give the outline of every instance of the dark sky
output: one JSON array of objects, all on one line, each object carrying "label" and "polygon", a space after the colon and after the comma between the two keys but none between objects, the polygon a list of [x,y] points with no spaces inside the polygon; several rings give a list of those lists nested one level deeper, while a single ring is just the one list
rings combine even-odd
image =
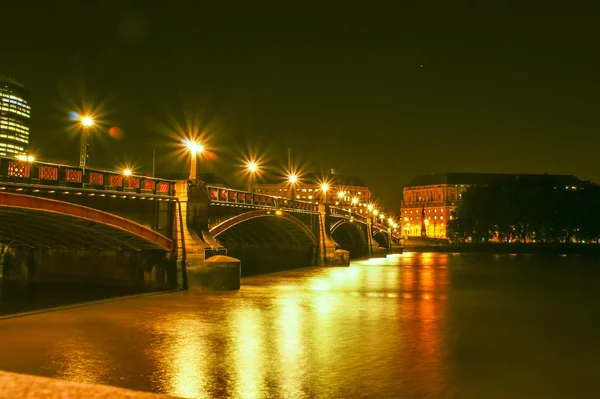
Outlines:
[{"label": "dark sky", "polygon": [[[112,1],[47,2],[54,4],[35,8],[28,2],[2,9],[3,42],[0,48],[0,71],[21,81],[33,92],[32,148],[42,159],[78,163],[78,138],[67,115],[71,110],[93,106],[104,122],[95,134],[91,164],[107,168],[133,162],[141,172],[150,170],[153,147],[157,149],[158,171],[185,167],[176,154],[179,134],[189,131],[204,132],[213,155],[201,163],[203,170],[217,172],[235,184],[242,153],[258,149],[274,172],[285,164],[287,148],[291,147],[295,163],[317,170],[335,165],[344,173],[359,175],[386,206],[398,210],[403,186],[415,175],[438,172],[564,173],[599,182],[598,152],[599,30],[596,19],[564,13],[560,16],[518,16],[510,9],[480,9],[477,16],[419,16],[379,9],[252,10],[203,7],[195,3]],[[107,132],[113,125],[123,130],[121,139],[113,139]]]}]

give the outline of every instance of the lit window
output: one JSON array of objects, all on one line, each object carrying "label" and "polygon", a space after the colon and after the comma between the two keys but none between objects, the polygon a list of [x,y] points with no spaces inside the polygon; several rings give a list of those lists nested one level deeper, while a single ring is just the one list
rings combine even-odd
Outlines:
[{"label": "lit window", "polygon": [[443,216],[440,216],[440,220],[443,220]]}]

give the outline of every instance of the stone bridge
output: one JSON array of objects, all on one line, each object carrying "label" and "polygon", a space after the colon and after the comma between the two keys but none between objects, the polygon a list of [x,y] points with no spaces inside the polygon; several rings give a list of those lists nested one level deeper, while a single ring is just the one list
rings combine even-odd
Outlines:
[{"label": "stone bridge", "polygon": [[368,256],[378,251],[390,251],[395,238],[387,228],[367,217],[325,205],[245,192],[228,188],[208,186],[198,180],[174,181],[134,175],[126,176],[115,172],[36,162],[26,162],[11,158],[0,158],[0,277],[11,279],[76,280],[97,283],[144,285],[157,289],[188,285],[188,276],[199,276],[200,285],[207,288],[239,288],[240,260],[251,272],[272,271],[312,265],[348,265],[350,257]]}]

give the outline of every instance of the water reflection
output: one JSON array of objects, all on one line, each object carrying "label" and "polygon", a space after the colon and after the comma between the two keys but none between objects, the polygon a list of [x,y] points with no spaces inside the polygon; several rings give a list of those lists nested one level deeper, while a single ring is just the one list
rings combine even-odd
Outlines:
[{"label": "water reflection", "polygon": [[238,398],[247,399],[265,397],[261,394],[265,391],[264,379],[266,370],[263,361],[265,357],[264,349],[265,343],[265,335],[262,326],[262,320],[263,315],[258,308],[243,307],[239,310],[232,313],[231,324],[236,327],[232,334],[232,348],[228,361],[235,366],[235,388],[234,395]]},{"label": "water reflection", "polygon": [[469,398],[600,397],[594,381],[600,368],[600,350],[597,345],[600,296],[596,287],[600,276],[597,259],[586,260],[575,256],[547,258],[503,255],[415,253],[354,263],[348,268],[313,268],[245,279],[240,293],[210,294],[195,291],[154,296],[0,322],[0,369],[52,376],[79,381],[111,384],[191,398],[427,398],[464,397]]}]

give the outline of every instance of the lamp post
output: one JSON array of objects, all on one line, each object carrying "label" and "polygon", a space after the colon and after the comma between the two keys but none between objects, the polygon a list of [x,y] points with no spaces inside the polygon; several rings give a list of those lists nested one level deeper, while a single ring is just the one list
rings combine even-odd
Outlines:
[{"label": "lamp post", "polygon": [[337,197],[338,195],[338,200],[339,204],[343,207],[343,200],[345,196],[345,192],[343,191],[338,191]]},{"label": "lamp post", "polygon": [[190,169],[189,180],[197,180],[197,158],[198,154],[204,153],[204,146],[201,144],[194,141],[189,140],[185,142],[187,148],[190,152],[191,160],[190,165]]},{"label": "lamp post", "polygon": [[85,169],[87,165],[87,161],[89,156],[88,152],[90,143],[89,136],[90,132],[89,131],[90,129],[95,123],[94,119],[90,116],[85,116],[80,118],[79,122],[81,127],[81,134],[80,155],[80,159],[79,166],[85,174]]},{"label": "lamp post", "polygon": [[291,199],[294,200],[295,198],[295,186],[298,180],[298,178],[296,174],[292,172],[291,171],[288,175],[288,181],[291,187],[290,186],[291,195]]},{"label": "lamp post", "polygon": [[249,178],[248,191],[254,194],[254,183],[255,175],[258,171],[258,166],[256,162],[252,161],[248,161],[246,164],[247,170],[249,174]]},{"label": "lamp post", "polygon": [[327,204],[327,192],[329,188],[329,184],[325,182],[323,183],[322,183],[320,187],[323,194],[323,202],[326,206]]}]

